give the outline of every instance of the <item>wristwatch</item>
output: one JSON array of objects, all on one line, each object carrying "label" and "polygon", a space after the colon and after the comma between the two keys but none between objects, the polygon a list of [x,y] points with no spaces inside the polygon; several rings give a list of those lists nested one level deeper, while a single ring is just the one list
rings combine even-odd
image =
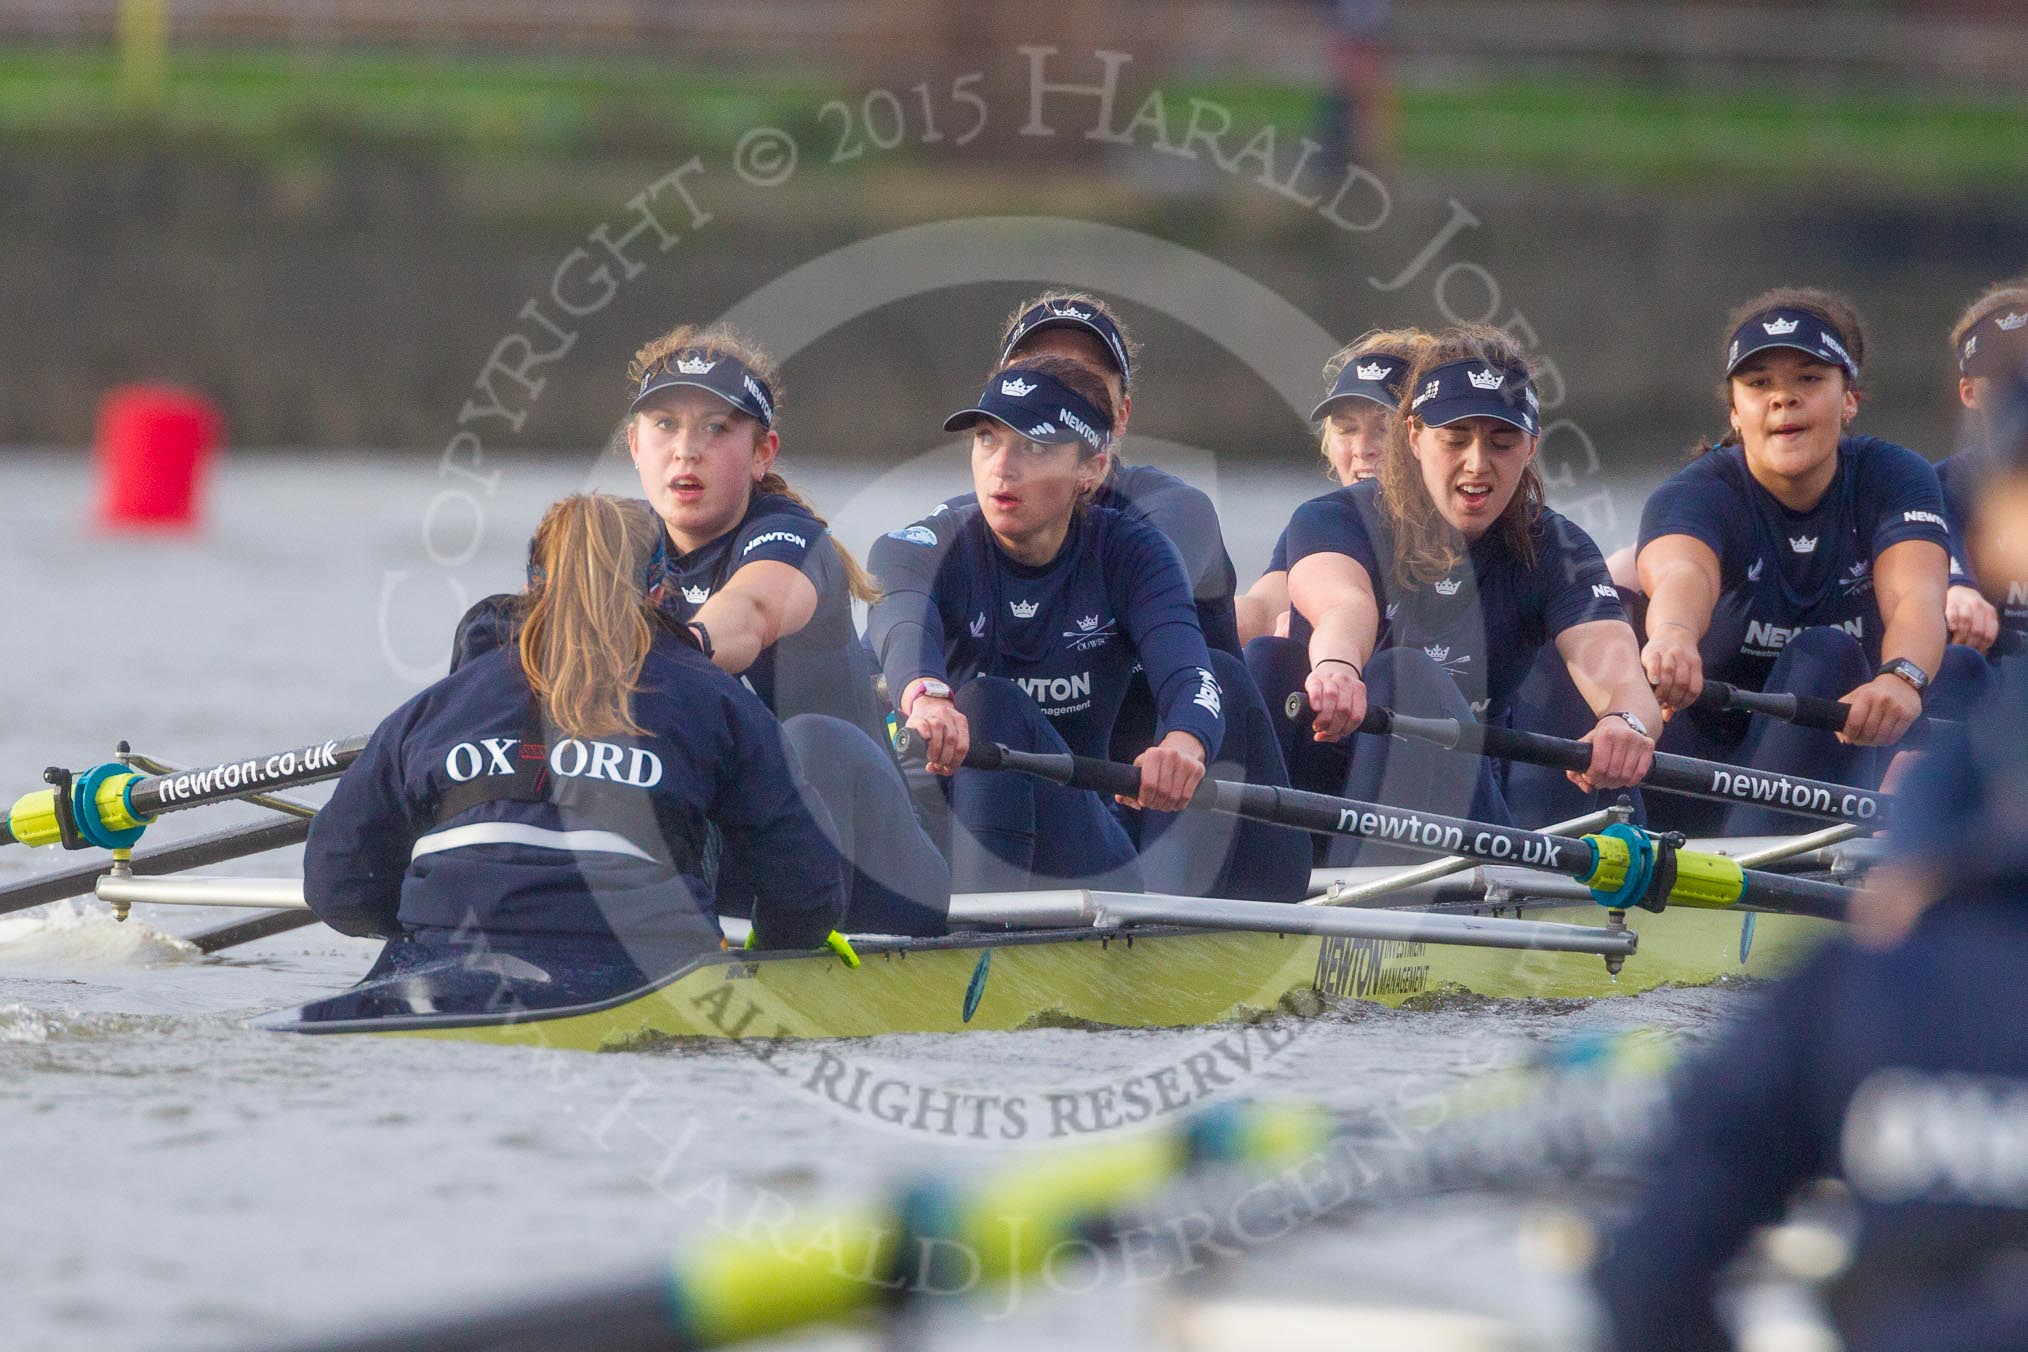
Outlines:
[{"label": "wristwatch", "polygon": [[915,701],[924,696],[951,700],[953,693],[952,688],[946,681],[930,676],[921,676],[912,681],[904,691],[902,713],[905,718],[911,711]]},{"label": "wristwatch", "polygon": [[1625,721],[1635,732],[1644,737],[1653,737],[1644,721],[1630,711],[1619,710],[1610,712],[1604,717],[1616,717]]},{"label": "wristwatch", "polygon": [[1882,664],[1876,672],[1876,676],[1891,674],[1905,681],[1919,694],[1925,691],[1931,680],[1929,674],[1907,658],[1895,658]]}]

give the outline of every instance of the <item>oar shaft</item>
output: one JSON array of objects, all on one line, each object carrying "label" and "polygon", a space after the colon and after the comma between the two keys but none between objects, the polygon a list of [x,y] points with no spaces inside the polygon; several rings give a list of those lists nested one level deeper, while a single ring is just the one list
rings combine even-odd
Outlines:
[{"label": "oar shaft", "polygon": [[[1590,873],[1597,862],[1595,850],[1582,840],[1322,795],[1291,788],[1237,783],[1207,777],[1198,787],[1191,806],[1316,832],[1377,841],[1419,850],[1467,857],[1482,862],[1519,864],[1580,878]],[[1015,770],[1066,785],[1118,796],[1133,796],[1139,792],[1139,770],[1134,766],[1070,754],[1021,752],[990,743],[975,743],[966,763],[974,768]]]},{"label": "oar shaft", "polygon": [[367,739],[364,735],[313,743],[281,752],[230,761],[206,767],[140,778],[128,790],[128,800],[139,815],[152,816],[333,778],[342,773],[361,754]]},{"label": "oar shaft", "polygon": [[[1194,793],[1191,806],[1275,824],[1563,874],[1590,886],[1602,904],[1616,908],[1639,905],[1659,910],[1668,903],[1715,909],[1743,904],[1844,919],[1850,904],[1850,890],[1836,885],[1745,870],[1722,856],[1677,849],[1638,832],[1576,839],[1283,788],[1205,778]],[[973,769],[1017,771],[1076,788],[1122,796],[1138,793],[1140,774],[1136,767],[1072,754],[1023,752],[985,741],[973,744],[964,764]]]},{"label": "oar shaft", "polygon": [[[1645,786],[1714,800],[1769,807],[1830,820],[1885,824],[1892,798],[1871,790],[1665,753],[1656,753]],[[1465,752],[1571,770],[1589,769],[1591,748],[1584,742],[1525,731],[1443,718],[1418,718],[1383,709],[1371,709],[1361,730],[1411,736]]]},{"label": "oar shaft", "polygon": [[[62,843],[69,847],[126,848],[137,840],[148,823],[161,814],[225,801],[254,799],[274,790],[337,777],[360,755],[367,740],[362,736],[318,742],[279,752],[170,773],[141,775],[114,761],[76,775],[54,768],[44,776],[53,787],[22,795],[0,819],[0,844],[21,843],[32,846]],[[302,805],[290,804],[285,810],[302,811]]]}]

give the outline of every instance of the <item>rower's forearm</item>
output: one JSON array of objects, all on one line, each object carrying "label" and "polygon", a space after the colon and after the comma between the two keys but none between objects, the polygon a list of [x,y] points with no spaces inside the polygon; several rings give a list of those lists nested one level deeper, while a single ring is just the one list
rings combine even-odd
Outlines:
[{"label": "rower's forearm", "polygon": [[1898,598],[1885,623],[1881,646],[1883,662],[1905,658],[1932,675],[1939,670],[1949,638],[1948,624],[1944,614],[1944,595],[1925,593]]},{"label": "rower's forearm", "polygon": [[1235,597],[1235,611],[1241,644],[1274,633],[1281,614],[1290,608],[1286,571],[1275,571],[1264,574],[1245,594]]},{"label": "rower's forearm", "polygon": [[1273,608],[1271,602],[1251,594],[1235,597],[1235,618],[1238,635],[1242,645],[1260,637],[1273,634],[1279,612]]},{"label": "rower's forearm", "polygon": [[1695,576],[1684,576],[1682,570],[1671,570],[1660,579],[1650,595],[1645,620],[1647,633],[1652,639],[1663,627],[1672,627],[1687,632],[1692,641],[1701,642],[1709,626],[1716,598],[1707,595],[1709,588]]},{"label": "rower's forearm", "polygon": [[1648,729],[1651,736],[1656,734],[1662,725],[1662,713],[1658,702],[1646,678],[1638,674],[1607,685],[1604,707],[1594,707],[1593,712],[1599,719],[1618,712],[1630,713],[1641,720]]},{"label": "rower's forearm", "polygon": [[736,590],[725,590],[715,595],[697,611],[691,622],[703,625],[710,637],[714,664],[727,673],[737,675],[747,670],[764,650],[779,638],[778,628],[764,607],[756,599]]},{"label": "rower's forearm", "polygon": [[1377,608],[1368,600],[1356,598],[1334,606],[1322,616],[1315,627],[1309,649],[1310,664],[1313,669],[1324,661],[1351,661],[1363,672],[1377,642],[1378,620]]}]

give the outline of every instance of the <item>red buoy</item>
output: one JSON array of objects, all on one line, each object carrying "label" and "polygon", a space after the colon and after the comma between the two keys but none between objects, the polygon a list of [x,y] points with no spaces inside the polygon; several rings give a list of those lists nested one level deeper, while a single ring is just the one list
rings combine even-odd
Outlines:
[{"label": "red buoy", "polygon": [[99,491],[98,520],[107,528],[187,529],[195,523],[199,496],[210,459],[223,438],[224,418],[216,406],[200,394],[174,386],[149,384],[117,387],[106,393],[98,409],[95,455]]}]

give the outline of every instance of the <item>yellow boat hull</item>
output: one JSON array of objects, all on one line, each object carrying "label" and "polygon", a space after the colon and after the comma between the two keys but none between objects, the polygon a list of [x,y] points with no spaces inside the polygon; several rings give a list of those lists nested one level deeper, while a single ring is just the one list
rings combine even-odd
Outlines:
[{"label": "yellow boat hull", "polygon": [[[626,1049],[676,1039],[811,1039],[1060,1026],[1181,1027],[1252,1017],[1268,1011],[1312,1012],[1344,999],[1395,1005],[1452,994],[1505,998],[1585,998],[1633,994],[1664,985],[1706,985],[1726,978],[1775,975],[1836,927],[1829,922],[1795,916],[1673,908],[1661,914],[1631,913],[1641,944],[1616,977],[1593,955],[1266,933],[1172,929],[963,934],[946,939],[864,944],[857,970],[826,954],[725,953],[703,957],[652,986],[594,1005],[531,1012],[507,1000],[487,1014],[419,1014],[351,1020],[309,1017],[317,1005],[262,1021],[269,1027],[310,1033],[365,1032],[588,1050]],[[1606,914],[1587,902],[1541,902],[1522,909],[1528,919],[1603,926]]]}]

